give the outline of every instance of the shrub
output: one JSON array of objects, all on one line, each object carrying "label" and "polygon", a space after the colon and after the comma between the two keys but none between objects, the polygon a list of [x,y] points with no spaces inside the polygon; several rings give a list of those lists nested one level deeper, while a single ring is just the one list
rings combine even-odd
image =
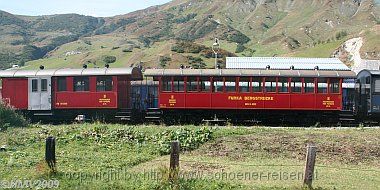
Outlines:
[{"label": "shrub", "polygon": [[202,69],[206,68],[207,65],[206,64],[202,58],[198,57],[189,56],[188,58],[189,62],[192,66],[193,68],[198,69]]},{"label": "shrub", "polygon": [[338,40],[342,39],[348,35],[349,34],[345,31],[341,31],[336,34],[336,39]]},{"label": "shrub", "polygon": [[160,65],[163,69],[164,68],[167,66],[167,62],[171,61],[171,58],[166,56],[162,56],[162,58],[161,56],[159,62],[160,60]]},{"label": "shrub", "polygon": [[175,22],[179,24],[188,22],[189,21],[192,19],[194,19],[197,15],[196,13],[192,13],[190,14],[186,15],[188,16],[178,18],[174,20]]},{"label": "shrub", "polygon": [[116,62],[116,57],[114,56],[109,56],[107,55],[103,57],[103,61],[106,63],[112,63]]},{"label": "shrub", "polygon": [[0,130],[4,130],[9,127],[26,127],[28,123],[27,122],[25,118],[21,115],[15,112],[15,111],[12,107],[8,106],[1,102],[0,103]]},{"label": "shrub", "polygon": [[92,42],[90,40],[84,39],[83,42],[88,45],[92,45]]},{"label": "shrub", "polygon": [[126,53],[127,52],[133,52],[133,46],[130,46],[126,48],[121,51],[124,52]]},{"label": "shrub", "polygon": [[236,49],[235,52],[236,53],[240,53],[244,51],[246,50],[244,49],[246,49],[244,45],[240,44],[238,44]]},{"label": "shrub", "polygon": [[238,31],[234,33],[228,36],[227,35],[227,40],[233,42],[237,43],[242,44],[248,43],[250,40],[251,39],[242,33]]},{"label": "shrub", "polygon": [[176,45],[172,46],[171,51],[179,53],[192,53],[197,54],[201,52],[201,51],[206,49],[207,48],[203,45],[199,45],[195,43],[187,41],[180,41],[176,42]]}]

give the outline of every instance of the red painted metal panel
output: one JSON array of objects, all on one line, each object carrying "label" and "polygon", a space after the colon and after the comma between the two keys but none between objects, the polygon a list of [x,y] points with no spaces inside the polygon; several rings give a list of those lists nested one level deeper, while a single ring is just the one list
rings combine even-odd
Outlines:
[{"label": "red painted metal panel", "polygon": [[302,109],[300,110],[309,109],[315,109],[315,94],[292,94],[290,97],[291,104],[290,105],[291,109]]},{"label": "red painted metal panel", "polygon": [[211,98],[211,107],[214,109],[236,109],[237,107],[237,102],[241,101],[241,94],[233,93],[212,93]]},{"label": "red painted metal panel", "polygon": [[28,80],[24,78],[3,78],[2,80],[3,82],[2,97],[4,101],[17,109],[27,109],[28,107]]},{"label": "red painted metal panel", "polygon": [[[240,101],[237,101],[237,107],[240,109],[263,109],[265,101],[268,101],[272,99],[270,96],[266,97],[263,93],[242,93],[240,94],[242,97]],[[229,99],[236,99],[236,97],[229,97]]]},{"label": "red painted metal panel", "polygon": [[164,109],[238,109],[249,109],[294,110],[340,110],[342,106],[342,98],[340,94],[303,94],[281,93],[160,93],[160,107]]},{"label": "red painted metal panel", "polygon": [[261,100],[264,101],[264,107],[267,109],[290,109],[290,94],[286,94],[274,93],[273,94],[269,93],[264,95],[265,100]]},{"label": "red painted metal panel", "polygon": [[186,108],[191,108],[189,109],[198,108],[210,108],[211,106],[210,101],[211,103],[211,94],[209,93],[186,93],[185,98],[186,98],[185,105]]},{"label": "red painted metal panel", "polygon": [[91,76],[93,77],[89,77],[89,84],[90,82],[89,87],[90,92],[96,92],[97,78],[96,76]]},{"label": "red painted metal panel", "polygon": [[95,108],[117,108],[117,93],[115,92],[57,92],[54,104],[55,104],[55,108],[60,109],[77,108],[75,109],[90,108],[88,109]]},{"label": "red painted metal panel", "polygon": [[161,93],[160,96],[159,104],[161,108],[185,108],[185,93]]},{"label": "red painted metal panel", "polygon": [[72,77],[68,77],[66,78],[67,82],[67,91],[73,91],[74,87],[74,78]]},{"label": "red painted metal panel", "polygon": [[130,82],[127,77],[122,76],[116,77],[114,75],[113,80],[113,91],[118,93],[118,104],[119,108],[126,108],[131,107],[129,93],[130,86]]},{"label": "red painted metal panel", "polygon": [[318,96],[316,96],[316,109],[319,110],[341,110],[342,106],[342,96],[338,94],[318,94]]}]

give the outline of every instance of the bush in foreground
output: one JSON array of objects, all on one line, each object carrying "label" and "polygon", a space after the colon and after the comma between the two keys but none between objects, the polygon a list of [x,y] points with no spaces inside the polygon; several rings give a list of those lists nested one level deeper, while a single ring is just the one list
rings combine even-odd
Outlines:
[{"label": "bush in foreground", "polygon": [[27,126],[27,122],[25,118],[21,115],[15,112],[15,111],[12,107],[8,106],[1,102],[0,103],[0,131],[4,130],[9,127],[25,127]]}]

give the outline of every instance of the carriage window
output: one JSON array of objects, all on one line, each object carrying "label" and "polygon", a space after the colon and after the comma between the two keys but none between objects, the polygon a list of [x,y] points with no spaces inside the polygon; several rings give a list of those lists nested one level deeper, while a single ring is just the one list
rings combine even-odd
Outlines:
[{"label": "carriage window", "polygon": [[174,91],[177,92],[184,92],[184,78],[182,77],[174,77],[173,84],[174,82]]},{"label": "carriage window", "polygon": [[198,82],[197,77],[188,77],[187,80],[187,92],[197,92],[198,90]]},{"label": "carriage window", "polygon": [[265,81],[265,86],[266,92],[276,92],[276,78],[266,78]]},{"label": "carriage window", "polygon": [[317,89],[318,87],[318,93],[327,93],[327,86],[328,88],[327,79],[325,78],[318,78],[318,84]]},{"label": "carriage window", "polygon": [[374,81],[374,92],[376,93],[380,93],[380,79],[379,78],[375,78]]},{"label": "carriage window", "polygon": [[241,79],[240,77],[239,86],[239,90],[241,93],[245,93],[250,92],[250,87],[249,82],[250,84],[250,78],[248,77],[242,77]]},{"label": "carriage window", "polygon": [[340,93],[340,80],[338,79],[330,79],[330,93]]},{"label": "carriage window", "polygon": [[67,85],[66,81],[66,77],[59,77],[57,80],[58,91],[60,92],[63,91],[67,91],[67,87],[66,83]]},{"label": "carriage window", "polygon": [[172,90],[172,82],[171,77],[163,77],[161,81],[162,85],[161,87],[163,92],[171,92]]},{"label": "carriage window", "polygon": [[289,92],[288,87],[289,87],[288,78],[279,78],[278,84],[279,90],[279,92],[285,93]]},{"label": "carriage window", "polygon": [[89,91],[89,77],[74,77],[74,91]]},{"label": "carriage window", "polygon": [[223,92],[223,87],[224,81],[223,83],[223,78],[219,78],[215,77],[214,79],[213,77],[213,91],[216,92]]},{"label": "carriage window", "polygon": [[47,82],[47,79],[41,79],[41,92],[47,92],[47,87],[48,89],[47,84],[48,86]]},{"label": "carriage window", "polygon": [[371,84],[371,77],[369,76],[368,75],[365,79],[366,83],[365,81],[365,84]]},{"label": "carriage window", "polygon": [[225,78],[225,84],[226,92],[236,92],[236,78],[234,77],[228,77],[230,78]]},{"label": "carriage window", "polygon": [[107,77],[105,76],[99,76],[101,77],[97,77],[96,90],[96,91],[100,92],[98,91],[112,91],[113,84],[112,77],[108,76]]},{"label": "carriage window", "polygon": [[291,89],[293,93],[301,93],[302,87],[302,83],[301,78],[292,78],[291,81]]},{"label": "carriage window", "polygon": [[36,79],[32,79],[32,92],[37,92],[38,90],[38,80]]},{"label": "carriage window", "polygon": [[263,85],[262,78],[253,78],[252,83],[253,92],[262,92],[262,87]]},{"label": "carriage window", "polygon": [[210,78],[206,77],[201,77],[203,78],[199,78],[200,90],[202,92],[210,92],[210,88],[211,84],[210,82]]},{"label": "carriage window", "polygon": [[314,79],[312,78],[305,78],[304,81],[304,89],[305,93],[314,93],[315,86]]}]

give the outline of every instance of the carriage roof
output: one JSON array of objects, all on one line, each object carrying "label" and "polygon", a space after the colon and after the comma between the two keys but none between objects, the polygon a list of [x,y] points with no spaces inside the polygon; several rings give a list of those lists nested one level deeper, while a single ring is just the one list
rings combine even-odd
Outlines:
[{"label": "carriage roof", "polygon": [[144,74],[147,76],[157,77],[158,76],[223,76],[239,76],[276,77],[312,77],[321,78],[325,77],[336,78],[356,78],[356,74],[352,71],[330,70],[329,71],[325,70],[274,70],[268,69],[270,70],[256,69],[147,69]]},{"label": "carriage roof", "polygon": [[142,78],[141,70],[135,67],[131,67],[127,68],[94,68],[70,69],[66,68],[60,69],[51,69],[29,70],[14,69],[4,70],[0,70],[0,78],[17,78],[28,77],[49,76],[53,77],[66,76],[112,76],[131,75],[132,77],[137,79]]}]

